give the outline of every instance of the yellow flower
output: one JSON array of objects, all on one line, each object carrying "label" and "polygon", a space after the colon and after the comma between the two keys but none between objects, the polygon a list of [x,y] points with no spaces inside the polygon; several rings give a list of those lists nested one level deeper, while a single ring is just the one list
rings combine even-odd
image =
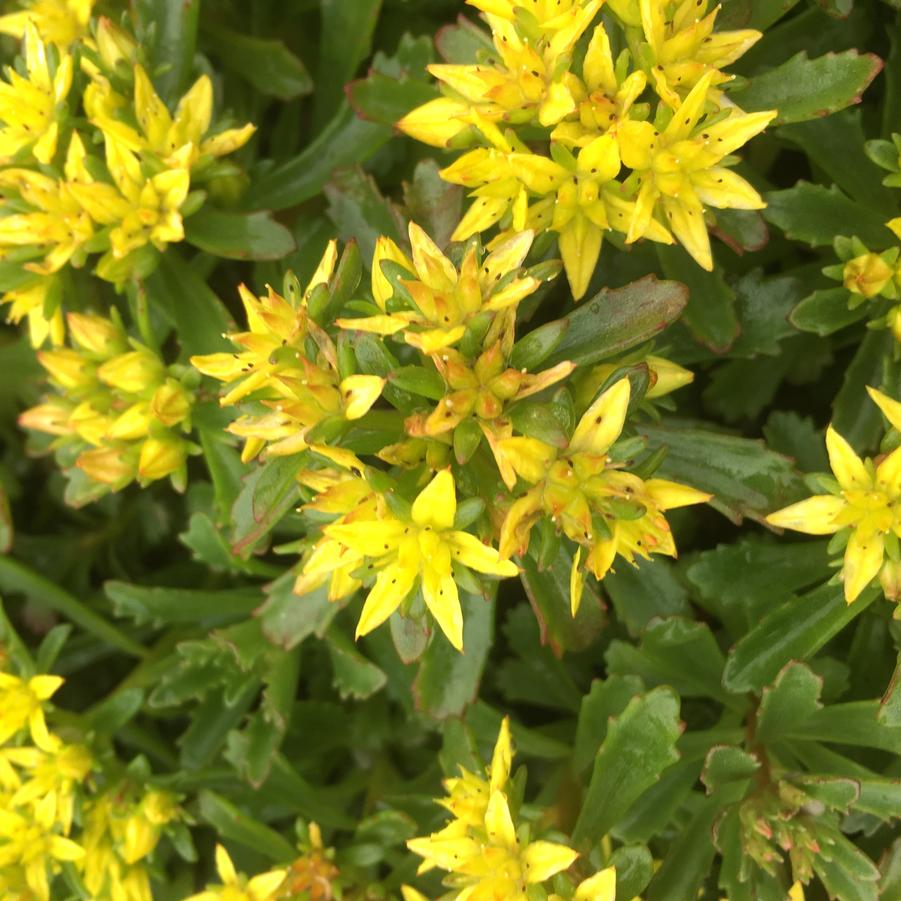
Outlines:
[{"label": "yellow flower", "polygon": [[586,406],[590,405],[598,390],[618,368],[629,363],[642,362],[647,366],[650,377],[650,385],[645,395],[645,399],[653,400],[667,395],[693,382],[694,374],[689,370],[671,361],[659,356],[649,354],[647,355],[622,358],[615,362],[599,364],[586,371],[581,372],[576,376],[575,395],[577,405]]},{"label": "yellow flower", "polygon": [[759,209],[766,205],[749,183],[726,167],[726,157],[764,129],[778,113],[771,111],[746,114],[734,111],[724,118],[708,125],[703,120],[712,74],[708,73],[701,78],[661,132],[650,123],[630,120],[619,126],[618,135],[623,162],[634,170],[633,176],[639,187],[626,239],[631,242],[645,236],[656,213],[662,215],[668,228],[702,267],[710,271],[713,265],[709,237],[705,220],[705,207],[744,209]]},{"label": "yellow flower", "polygon": [[[307,303],[314,289],[330,281],[337,259],[337,243],[331,242],[307,288],[300,297],[287,300],[270,288],[267,296],[258,298],[242,285],[239,290],[244,306],[250,331],[228,335],[229,339],[243,350],[239,353],[218,353],[192,357],[191,363],[199,371],[231,386],[219,402],[225,407],[246,399],[258,401],[266,409],[265,413],[244,415],[229,426],[229,431],[245,439],[243,460],[253,459],[268,444],[269,455],[291,455],[307,448],[306,434],[322,421],[332,417],[355,421],[366,414],[381,394],[385,381],[378,376],[357,374],[341,378],[338,371],[337,353],[333,340],[308,316]],[[317,349],[312,359],[307,356],[310,345]]]},{"label": "yellow flower", "polygon": [[26,7],[21,11],[0,16],[0,33],[20,38],[24,35],[29,24],[33,23],[45,41],[65,47],[79,40],[87,31],[91,13],[95,0],[25,0],[20,5]]},{"label": "yellow flower", "polygon": [[826,434],[826,445],[832,471],[838,483],[835,493],[814,496],[775,512],[766,518],[771,525],[817,535],[832,534],[847,528],[850,532],[844,555],[842,574],[846,601],[851,604],[880,572],[885,556],[886,539],[896,540],[901,534],[901,448],[896,449],[876,465],[872,460],[862,460],[841,435],[830,426]]},{"label": "yellow flower", "polygon": [[47,796],[35,806],[30,817],[11,810],[0,809],[0,871],[7,867],[21,868],[28,886],[38,901],[50,901],[50,879],[47,873],[54,874],[58,871],[59,862],[77,861],[83,858],[84,850],[79,844],[54,832],[55,809],[54,798]]},{"label": "yellow flower", "polygon": [[574,616],[581,602],[582,579],[577,572],[582,562],[582,549],[588,550],[584,564],[600,581],[611,567],[617,554],[633,564],[636,556],[647,559],[654,552],[676,557],[676,548],[664,514],[666,510],[707,501],[711,495],[662,479],[644,480],[615,466],[607,454],[623,430],[631,392],[629,381],[624,377],[599,396],[580,419],[564,452],[529,437],[514,437],[500,441],[497,452],[504,464],[500,471],[511,490],[518,476],[533,486],[510,506],[502,526],[499,551],[503,558],[527,550],[532,527],[542,515],[547,515],[568,538],[580,546],[573,560],[571,579],[571,603]]},{"label": "yellow flower", "polygon": [[[50,743],[52,747],[45,750],[29,747],[16,747],[0,752],[9,763],[28,771],[28,778],[12,795],[11,804],[16,807],[29,806],[34,807],[43,802],[52,806],[54,822],[58,822],[64,835],[69,835],[73,817],[75,788],[84,781],[93,768],[93,758],[87,747],[78,744],[66,745],[56,740]],[[49,797],[52,801],[44,802]]]},{"label": "yellow flower", "polygon": [[55,746],[55,741],[48,731],[43,711],[43,702],[49,699],[64,682],[60,676],[44,675],[36,675],[25,681],[18,677],[9,673],[0,672],[0,746],[4,745],[7,741],[27,726],[36,745],[43,750],[52,751]]},{"label": "yellow flower", "polygon": [[[516,829],[505,788],[512,757],[508,722],[504,719],[487,780],[463,770],[463,778],[481,784],[485,802],[477,811],[467,810],[465,818],[458,817],[441,830],[427,837],[411,839],[406,843],[410,850],[424,858],[420,872],[437,867],[451,872],[447,884],[461,889],[460,898],[495,898],[507,901],[526,901],[530,885],[538,885],[569,868],[578,856],[577,852],[564,845],[546,841],[530,841],[527,828]],[[439,802],[452,810],[452,798]]]},{"label": "yellow flower", "polygon": [[191,896],[185,901],[275,901],[279,896],[279,890],[286,879],[287,870],[274,870],[255,876],[249,880],[237,872],[227,852],[223,846],[217,844],[215,853],[217,872],[222,884],[217,886],[210,886],[204,891]]},{"label": "yellow flower", "polygon": [[[719,70],[736,61],[762,37],[762,32],[750,29],[716,33],[713,29],[720,5],[707,14],[708,0],[684,0],[674,3],[669,0],[640,0],[641,25],[653,59],[652,77],[654,88],[664,102],[675,109],[679,107],[682,98],[706,75],[712,88],[733,78]],[[716,89],[713,94],[719,104],[722,92]]]},{"label": "yellow flower", "polygon": [[49,338],[52,345],[58,346],[63,343],[65,336],[65,326],[61,304],[59,302],[60,288],[56,279],[51,276],[28,282],[19,287],[5,292],[0,299],[0,304],[9,304],[8,321],[15,323],[27,319],[30,341],[32,346],[36,348],[41,347]]},{"label": "yellow flower", "polygon": [[[115,91],[108,80],[96,70],[91,72],[94,80],[85,91],[85,108],[91,121],[108,139],[112,138],[124,148],[134,154],[151,153],[160,160],[164,168],[181,168],[192,169],[203,163],[233,152],[245,144],[257,129],[251,124],[206,136],[211,127],[213,104],[213,87],[209,76],[202,75],[181,99],[173,117],[155,90],[146,72],[139,64],[134,69],[134,93],[130,102]],[[136,120],[138,128],[129,123]]]},{"label": "yellow flower", "polygon": [[148,791],[126,819],[124,841],[121,851],[123,860],[128,864],[132,864],[149,856],[158,843],[163,827],[177,818],[180,812],[175,796],[169,792],[153,789]]},{"label": "yellow flower", "polygon": [[94,227],[90,217],[72,192],[73,181],[85,174],[84,164],[85,150],[76,131],[70,141],[65,167],[66,181],[61,181],[35,171],[13,168],[0,171],[0,194],[7,198],[16,197],[31,209],[0,217],[0,253],[6,252],[8,248],[34,248],[35,254],[44,257],[43,262],[27,262],[24,269],[44,275],[56,273],[68,262],[79,267],[84,261],[86,254],[84,246],[94,235]]},{"label": "yellow flower", "polygon": [[33,23],[27,23],[24,35],[24,50],[27,79],[11,68],[6,68],[6,82],[0,82],[0,162],[7,163],[27,147],[37,161],[46,165],[52,161],[56,153],[59,130],[58,109],[65,101],[72,83],[73,67],[72,57],[66,53],[62,54],[56,66],[52,71],[45,44]]},{"label": "yellow flower", "polygon": [[[513,563],[499,560],[497,551],[469,533],[453,529],[457,506],[454,480],[449,470],[443,470],[436,475],[413,502],[409,517],[400,518],[386,511],[377,519],[335,523],[324,528],[324,535],[360,558],[368,558],[378,574],[365,602],[356,631],[357,637],[368,634],[390,617],[416,585],[420,585],[426,606],[452,645],[463,651],[463,618],[452,564],[501,577],[515,576],[519,571]],[[336,568],[344,564],[340,553],[333,551],[331,560],[321,562],[323,572],[327,567]]]},{"label": "yellow flower", "polygon": [[[405,341],[427,354],[433,354],[460,342],[472,320],[481,315],[493,319],[494,315],[505,310],[515,310],[519,303],[539,287],[539,280],[531,276],[519,276],[519,270],[529,251],[534,236],[532,232],[523,232],[506,241],[482,260],[475,245],[468,249],[458,270],[419,226],[411,222],[409,227],[412,261],[389,238],[381,238],[377,245],[373,261],[373,296],[382,313],[369,317],[336,320],[336,324],[345,329],[354,329],[389,335],[403,331]],[[396,296],[407,308],[394,312],[386,311],[391,288],[383,279],[382,263],[388,261],[409,272],[409,278],[397,279],[405,298]]]}]

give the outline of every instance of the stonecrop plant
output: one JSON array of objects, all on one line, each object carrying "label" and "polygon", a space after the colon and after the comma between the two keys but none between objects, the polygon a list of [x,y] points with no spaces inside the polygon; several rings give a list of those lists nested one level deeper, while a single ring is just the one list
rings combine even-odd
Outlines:
[{"label": "stonecrop plant", "polygon": [[39,901],[887,901],[901,898],[901,70],[901,10],[888,0],[374,0],[6,0],[0,13],[0,553],[0,900]]}]

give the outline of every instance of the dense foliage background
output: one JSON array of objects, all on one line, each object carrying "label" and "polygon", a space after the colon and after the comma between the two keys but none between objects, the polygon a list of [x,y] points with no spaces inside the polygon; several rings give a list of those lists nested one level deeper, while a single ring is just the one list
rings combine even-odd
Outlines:
[{"label": "dense foliage background", "polygon": [[[895,235],[885,224],[899,214],[895,130],[901,131],[901,27],[894,3],[875,0],[725,0],[717,29],[758,28],[765,36],[732,65],[734,99],[744,110],[778,110],[776,122],[742,149],[738,170],[765,197],[767,209],[717,212],[712,272],[701,269],[681,246],[607,239],[584,299],[576,303],[563,275],[518,307],[517,338],[565,318],[565,334],[534,369],[569,360],[579,367],[563,389],[579,416],[613,373],[630,376],[635,394],[649,390],[649,352],[691,370],[694,381],[631,410],[627,433],[663,476],[712,495],[708,504],[668,512],[679,556],[617,563],[601,582],[587,577],[578,617],[570,615],[571,544],[537,527],[516,579],[464,586],[465,653],[459,654],[436,628],[398,618],[354,642],[363,593],[332,604],[320,588],[298,597],[293,586],[325,516],[297,508],[314,497],[296,455],[243,460],[216,382],[190,370],[190,356],[232,350],[222,334],[246,327],[238,284],[257,296],[307,285],[332,237],[342,245],[323,300],[331,315],[364,313],[374,249],[381,234],[403,244],[412,219],[444,249],[468,204],[464,189],[438,176],[462,151],[429,147],[397,132],[395,122],[439,94],[428,63],[474,61],[489,44],[477,11],[454,0],[136,0],[93,7],[92,35],[102,14],[138,38],[139,55],[170,110],[201,74],[211,76],[220,127],[255,124],[254,138],[191,177],[198,211],[183,209],[185,241],[170,240],[104,281],[88,266],[66,268],[60,296],[40,308],[105,315],[115,306],[132,335],[153,337],[170,375],[194,398],[175,486],[165,479],[101,489],[16,419],[47,395],[47,374],[23,325],[0,331],[0,669],[24,677],[50,672],[66,679],[45,708],[53,733],[89,746],[96,764],[76,793],[76,824],[108,797],[111,819],[137,823],[151,852],[129,859],[139,839],[110,831],[110,853],[147,866],[156,899],[181,899],[215,881],[214,845],[225,844],[238,869],[249,875],[291,865],[289,879],[263,898],[398,898],[403,884],[438,897],[443,873],[416,874],[419,860],[404,844],[444,826],[448,814],[432,801],[459,766],[480,774],[509,715],[517,763],[529,769],[508,792],[532,830],[578,849],[581,862],[547,886],[569,899],[579,881],[613,863],[620,899],[784,899],[793,883],[806,883],[807,898],[901,899],[901,693],[896,690],[901,630],[893,617],[894,569],[848,604],[837,574],[843,548],[832,538],[781,534],[764,517],[828,487],[824,431],[829,422],[861,454],[877,458],[900,442],[865,388],[901,400]],[[0,885],[8,898],[40,897],[14,878],[12,799],[28,765],[1,755],[30,742],[0,685]],[[87,889],[78,863],[48,864],[52,898],[146,897],[144,887]],[[332,443],[370,456],[399,437],[377,408]],[[351,332],[358,370],[386,376],[395,393],[419,391],[374,357],[385,343]],[[475,468],[464,482],[460,491],[495,506],[504,486]],[[3,292],[20,290],[24,261],[6,243],[0,271]],[[562,431],[539,410],[522,415],[521,433],[545,436]],[[865,296],[844,263],[883,253],[888,276],[868,257]],[[178,806],[153,819],[144,796],[153,789]],[[558,256],[551,233],[533,247],[532,266]],[[3,217],[21,213],[23,199],[4,181]],[[62,128],[88,129],[72,102]],[[2,41],[10,65],[22,48],[12,35]],[[898,562],[897,539],[885,539],[888,566]],[[50,1],[22,4],[49,16]],[[100,137],[87,145],[102,166]]]}]

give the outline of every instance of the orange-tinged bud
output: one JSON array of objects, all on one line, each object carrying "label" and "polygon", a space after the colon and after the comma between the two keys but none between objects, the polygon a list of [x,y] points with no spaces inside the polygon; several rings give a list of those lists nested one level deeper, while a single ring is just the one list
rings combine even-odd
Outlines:
[{"label": "orange-tinged bud", "polygon": [[106,433],[106,437],[113,440],[133,441],[146,437],[150,426],[150,409],[147,402],[142,401],[134,404],[117,417]]},{"label": "orange-tinged bud", "polygon": [[887,599],[893,601],[901,600],[901,563],[886,559],[880,571],[879,577],[882,589]]},{"label": "orange-tinged bud", "polygon": [[97,373],[100,380],[111,387],[130,393],[139,394],[155,389],[165,377],[165,368],[157,356],[147,348],[142,348],[115,357],[100,366]]},{"label": "orange-tinged bud", "polygon": [[894,272],[891,266],[877,254],[869,253],[856,257],[845,264],[843,282],[846,289],[853,293],[869,299],[878,295],[892,279]]},{"label": "orange-tinged bud", "polygon": [[73,341],[82,349],[103,359],[108,359],[118,354],[124,353],[127,348],[126,338],[120,326],[109,319],[93,314],[69,313],[66,318]]},{"label": "orange-tinged bud", "polygon": [[190,415],[193,403],[193,396],[186,388],[174,379],[168,378],[164,384],[157,389],[150,403],[150,413],[158,421],[169,428],[185,422]]},{"label": "orange-tinged bud", "polygon": [[514,397],[519,391],[523,381],[524,375],[521,371],[513,369],[508,369],[492,380],[489,385],[490,389],[495,396],[502,400],[508,400]]},{"label": "orange-tinged bud", "polygon": [[72,411],[70,406],[61,400],[51,401],[35,406],[23,412],[18,419],[19,425],[23,428],[60,436],[73,434],[73,427],[68,423]]},{"label": "orange-tinged bud", "polygon": [[124,449],[113,447],[99,447],[83,452],[76,461],[76,465],[94,481],[111,486],[114,490],[123,487],[135,477],[136,469],[133,456]]}]

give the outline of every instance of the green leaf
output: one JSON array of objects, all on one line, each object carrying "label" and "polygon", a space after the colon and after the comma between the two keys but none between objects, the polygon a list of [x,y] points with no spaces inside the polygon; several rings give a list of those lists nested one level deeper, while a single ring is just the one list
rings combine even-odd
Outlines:
[{"label": "green leaf", "polygon": [[805,660],[811,657],[849,622],[869,606],[878,595],[875,589],[868,589],[852,605],[845,602],[841,585],[825,585],[799,598],[789,600],[763,618],[730,652],[725,666],[723,682],[728,689],[735,692],[758,691],[775,678],[787,660]]},{"label": "green leaf", "polygon": [[761,442],[708,431],[693,424],[664,420],[659,426],[641,425],[640,430],[648,439],[650,448],[666,447],[667,454],[659,471],[660,475],[713,494],[710,505],[739,524],[745,516],[761,522],[767,514],[807,495],[806,489],[788,458],[770,451]]},{"label": "green leaf", "polygon": [[403,228],[401,215],[395,206],[383,197],[374,179],[364,173],[358,166],[337,172],[323,190],[329,202],[328,216],[338,229],[339,237],[346,242],[354,239],[358,242],[365,265],[369,269],[378,236],[384,235],[396,241],[402,241]]},{"label": "green leaf", "polygon": [[287,650],[294,648],[311,635],[322,638],[340,607],[338,603],[331,603],[328,599],[328,581],[302,597],[294,593],[295,573],[289,571],[269,585],[265,602],[258,610],[263,633],[270,642]]},{"label": "green leaf", "polygon": [[315,127],[321,127],[342,100],[344,87],[353,77],[361,63],[369,54],[373,35],[382,5],[382,0],[356,0],[352,4],[342,0],[320,0],[321,16],[321,28],[318,46],[320,51],[314,112]]},{"label": "green leaf", "polygon": [[716,797],[712,797],[699,807],[693,817],[683,828],[680,834],[671,844],[647,890],[646,897],[649,901],[687,901],[697,898],[700,887],[710,872],[716,850],[711,838],[711,833],[721,807]]},{"label": "green leaf", "polygon": [[744,702],[731,697],[722,687],[721,681],[725,659],[708,625],[680,617],[652,621],[645,630],[638,648],[628,642],[616,640],[612,642],[605,655],[608,671],[613,674],[636,675],[650,686],[669,684],[683,697],[706,697],[715,698],[725,705],[743,708]]},{"label": "green leaf", "polygon": [[5,487],[0,483],[0,554],[6,554],[11,550],[13,543],[13,521],[7,492]]},{"label": "green leaf", "polygon": [[337,106],[333,117],[319,135],[294,159],[268,170],[256,180],[254,190],[249,194],[254,206],[274,210],[281,210],[298,205],[320,193],[334,171],[366,161],[389,141],[392,130],[387,126],[360,120],[347,103],[343,102]]},{"label": "green leaf", "polygon": [[142,688],[135,687],[117,690],[84,713],[86,729],[112,736],[137,715],[143,704],[145,693]]},{"label": "green leaf", "polygon": [[867,701],[858,701],[832,705],[818,709],[802,722],[793,724],[785,737],[789,738],[828,742],[881,749],[895,754],[901,745],[901,727],[885,725],[879,718],[879,700]]},{"label": "green leaf", "polygon": [[245,479],[233,509],[234,534],[233,549],[236,554],[248,554],[262,539],[266,537],[282,518],[299,500],[298,485],[296,481],[297,472],[308,462],[305,454],[286,457],[276,457],[256,467]]},{"label": "green leaf", "polygon": [[700,554],[687,570],[688,579],[696,589],[704,607],[725,623],[730,632],[736,636],[743,635],[766,614],[799,590],[821,582],[829,576],[827,540],[787,544],[757,537],[750,537]]},{"label": "green leaf", "polygon": [[201,0],[140,0],[141,17],[145,26],[152,25],[154,38],[151,48],[151,71],[158,70],[155,80],[156,86],[165,102],[171,105],[186,90],[193,67]]},{"label": "green leaf", "polygon": [[104,584],[104,592],[110,600],[117,615],[131,619],[138,625],[150,624],[157,628],[164,625],[205,623],[210,626],[223,624],[246,617],[260,604],[263,596],[260,587],[226,588],[211,590],[139,586],[118,581],[109,581]]},{"label": "green leaf", "polygon": [[459,592],[464,618],[464,653],[458,652],[442,634],[437,634],[423,656],[413,686],[416,709],[431,719],[442,721],[453,716],[458,716],[477,699],[482,674],[493,637],[494,602],[481,596]]},{"label": "green leaf", "polygon": [[799,0],[727,0],[723,5],[723,10],[717,21],[718,29],[744,28],[748,27],[763,31],[767,29],[784,16],[801,1]]},{"label": "green leaf", "polygon": [[871,330],[865,334],[852,361],[846,368],[842,386],[833,403],[832,426],[853,446],[860,448],[874,447],[880,440],[884,432],[883,420],[878,408],[870,399],[866,390],[867,386],[880,387],[892,396],[897,395],[893,384],[898,378],[898,365],[893,360],[893,349],[896,342],[889,330]]},{"label": "green leaf", "polygon": [[205,19],[201,24],[203,35],[209,38],[207,43],[224,69],[235,73],[263,95],[276,97],[285,101],[308,94],[313,90],[313,83],[302,61],[289,50],[281,40],[263,39],[231,30],[212,23]]},{"label": "green leaf", "polygon": [[656,336],[679,317],[687,302],[687,289],[681,284],[670,281],[660,281],[650,275],[621,288],[604,289],[592,298],[581,301],[578,307],[562,320],[568,324],[560,342],[545,363],[548,367],[566,359],[583,365],[616,356]]},{"label": "green leaf", "polygon": [[618,897],[627,899],[638,897],[648,884],[653,874],[653,859],[651,853],[645,845],[633,845],[618,847],[611,856],[608,864],[616,867],[616,893]]},{"label": "green leaf", "polygon": [[802,280],[793,276],[765,277],[761,269],[755,269],[735,281],[736,309],[740,325],[740,334],[731,347],[731,355],[737,357],[753,357],[760,355],[777,356],[781,351],[781,341],[795,334],[787,319],[804,289]]},{"label": "green leaf", "polygon": [[884,226],[885,218],[878,211],[850,199],[834,185],[828,188],[800,180],[793,188],[770,192],[765,195],[767,206],[763,213],[766,220],[782,229],[788,238],[817,247],[831,246],[837,235],[857,236],[870,248],[878,251],[894,244],[894,235]]},{"label": "green leaf", "polygon": [[854,49],[841,53],[829,53],[812,61],[803,50],[784,63],[752,78],[747,86],[730,94],[739,106],[748,112],[763,110],[777,110],[779,115],[776,121],[780,123],[800,122],[829,115],[860,101],[862,94],[882,68],[882,61],[873,54],[859,54]]},{"label": "green leaf", "polygon": [[670,688],[657,688],[643,696],[632,699],[622,714],[610,723],[607,733],[595,759],[592,777],[573,834],[573,841],[579,845],[593,843],[600,840],[645,791],[657,782],[662,772],[679,759],[675,746],[680,733],[679,699]]},{"label": "green leaf", "polygon": [[842,901],[877,901],[879,895],[876,884],[880,875],[879,870],[867,856],[836,829],[821,824],[814,834],[821,851],[813,857],[813,869],[830,895]]},{"label": "green leaf", "polygon": [[578,717],[576,736],[573,748],[573,769],[581,775],[592,763],[599,747],[603,744],[611,718],[618,717],[626,708],[631,700],[645,689],[640,677],[612,675],[603,680],[593,680],[590,691],[582,698]]},{"label": "green leaf", "polygon": [[653,557],[646,560],[636,560],[636,565],[618,567],[616,572],[611,571],[605,575],[603,584],[619,619],[626,627],[633,638],[638,636],[653,618],[688,615],[691,610],[686,589],[676,576],[671,562],[661,557]]},{"label": "green leaf", "polygon": [[716,353],[722,353],[729,349],[739,333],[739,323],[735,308],[736,294],[726,283],[720,268],[711,273],[701,269],[681,247],[658,245],[657,252],[663,271],[667,278],[680,282],[688,288],[688,302],[681,319],[697,340]]},{"label": "green leaf", "polygon": [[185,236],[188,242],[211,255],[240,260],[278,260],[296,249],[294,237],[288,229],[273,219],[270,212],[263,210],[247,213],[225,212],[206,205],[185,221]]},{"label": "green leaf", "polygon": [[[779,136],[787,139],[801,148],[812,162],[828,176],[843,192],[856,201],[873,209],[886,212],[886,219],[892,213],[893,207],[881,182],[882,178],[878,167],[871,162],[864,151],[866,137],[861,121],[860,109],[853,109],[834,115],[784,127],[779,132]],[[897,151],[893,159],[897,160]]]},{"label": "green leaf", "polygon": [[863,304],[853,309],[849,308],[850,293],[842,287],[827,289],[818,289],[803,299],[790,314],[790,322],[798,329],[816,334],[822,337],[830,335],[858,321],[869,313],[867,305]]},{"label": "green leaf", "polygon": [[63,616],[91,635],[131,656],[143,657],[147,654],[145,648],[87,604],[22,563],[7,556],[0,556],[0,591],[11,594],[16,593],[22,594],[34,602]]},{"label": "green leaf", "polygon": [[752,754],[736,746],[719,745],[710,749],[705,760],[701,778],[709,794],[715,793],[720,787],[737,782],[742,782],[752,778],[760,767],[760,761]]},{"label": "green leaf", "polygon": [[879,715],[880,721],[885,725],[894,727],[901,726],[901,653],[899,653],[896,666],[890,682],[881,701]]},{"label": "green leaf", "polygon": [[160,265],[144,283],[144,287],[150,300],[159,306],[176,329],[183,355],[204,354],[233,349],[223,334],[234,330],[234,324],[227,309],[195,269],[171,249],[161,257]]},{"label": "green leaf", "polygon": [[264,824],[259,822],[237,807],[224,797],[208,789],[202,789],[198,796],[198,809],[200,818],[211,826],[219,836],[238,843],[261,854],[268,860],[284,862],[292,860],[296,857],[296,849],[279,833]]},{"label": "green leaf", "polygon": [[385,673],[360,653],[343,631],[333,625],[327,632],[325,636],[333,671],[333,682],[342,699],[352,698],[362,700],[368,698],[383,688],[387,680]]},{"label": "green leaf", "polygon": [[422,226],[440,248],[445,248],[450,241],[453,232],[462,217],[464,191],[461,187],[444,181],[440,176],[438,163],[432,159],[425,159],[416,164],[412,181],[404,184],[404,198],[411,219]]},{"label": "green leaf", "polygon": [[605,623],[604,605],[599,592],[591,580],[586,580],[581,605],[576,616],[572,617],[569,585],[572,557],[564,547],[560,546],[552,565],[542,570],[531,554],[516,559],[520,567],[522,584],[540,628],[540,641],[542,645],[548,645],[557,656],[566,651],[584,651],[596,640]]},{"label": "green leaf", "polygon": [[805,665],[795,662],[790,662],[782,670],[772,685],[764,689],[757,718],[756,737],[764,743],[773,741],[792,731],[794,726],[805,721],[809,717],[821,706],[819,699],[822,687],[822,680],[818,677]]}]

